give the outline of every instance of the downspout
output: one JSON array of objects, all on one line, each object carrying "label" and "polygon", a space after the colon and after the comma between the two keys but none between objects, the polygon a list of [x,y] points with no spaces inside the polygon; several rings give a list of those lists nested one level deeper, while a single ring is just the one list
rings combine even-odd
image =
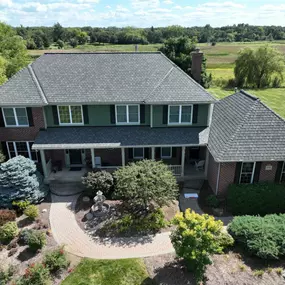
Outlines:
[{"label": "downspout", "polygon": [[219,185],[220,173],[220,169],[221,163],[219,163],[218,170],[217,180],[216,185],[216,189],[215,193],[217,196]]}]

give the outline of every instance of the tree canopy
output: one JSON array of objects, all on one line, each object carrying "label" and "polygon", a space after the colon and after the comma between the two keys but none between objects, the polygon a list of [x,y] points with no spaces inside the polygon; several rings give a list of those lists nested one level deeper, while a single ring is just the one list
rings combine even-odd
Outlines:
[{"label": "tree canopy", "polygon": [[235,67],[234,71],[236,80],[238,86],[243,87],[252,87],[256,88],[269,87],[278,87],[283,80],[283,73],[285,66],[285,60],[284,56],[278,50],[268,45],[266,45],[261,47],[256,50],[249,48],[244,49],[240,51],[239,55],[235,63]]}]

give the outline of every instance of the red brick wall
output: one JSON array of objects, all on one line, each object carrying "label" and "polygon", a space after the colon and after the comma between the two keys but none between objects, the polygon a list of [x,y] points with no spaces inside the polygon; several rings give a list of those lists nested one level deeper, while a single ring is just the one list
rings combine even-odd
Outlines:
[{"label": "red brick wall", "polygon": [[210,152],[209,154],[208,171],[208,172],[207,176],[209,185],[214,193],[215,193],[216,189],[217,178],[219,165],[217,162],[215,162],[213,157]]},{"label": "red brick wall", "polygon": [[34,125],[33,127],[1,127],[0,130],[0,141],[34,141],[37,134],[40,128],[45,128],[45,126],[42,107],[33,107],[32,110]]},{"label": "red brick wall", "polygon": [[220,196],[225,196],[229,185],[234,183],[235,175],[236,163],[234,162],[232,163],[221,163],[220,170],[219,186],[218,193],[216,193]]},{"label": "red brick wall", "polygon": [[[275,177],[277,169],[278,162],[262,162],[260,173],[259,180],[261,182],[270,181],[268,182],[273,182],[275,181]],[[272,170],[267,170],[265,169],[267,165],[271,165],[272,166]]]}]

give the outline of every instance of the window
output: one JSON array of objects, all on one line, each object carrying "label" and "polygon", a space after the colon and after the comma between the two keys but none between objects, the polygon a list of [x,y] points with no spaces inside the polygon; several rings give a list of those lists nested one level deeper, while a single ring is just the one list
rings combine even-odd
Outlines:
[{"label": "window", "polygon": [[5,126],[29,126],[29,125],[26,108],[3,108],[3,115],[5,123]]},{"label": "window", "polygon": [[144,157],[144,148],[134,148],[133,151],[133,158],[136,159],[143,159]]},{"label": "window", "polygon": [[80,105],[76,105],[72,106],[58,106],[58,111],[59,121],[61,125],[79,124],[83,124],[83,117],[82,106]]},{"label": "window", "polygon": [[285,163],[284,161],[283,166],[281,173],[281,182],[285,182]]},{"label": "window", "polygon": [[116,123],[119,124],[137,124],[140,122],[139,105],[116,105]]},{"label": "window", "polygon": [[192,105],[170,105],[169,108],[169,114],[168,123],[171,124],[192,124]]},{"label": "window", "polygon": [[255,162],[246,162],[242,163],[242,165],[240,179],[240,183],[243,184],[251,184],[253,181],[255,166]]},{"label": "window", "polygon": [[170,147],[161,147],[161,158],[172,158],[172,148]]},{"label": "window", "polygon": [[25,157],[29,158],[34,161],[38,161],[37,153],[34,149],[33,151],[32,148],[33,142],[6,142],[9,156],[9,158],[12,158],[16,156],[21,155]]}]

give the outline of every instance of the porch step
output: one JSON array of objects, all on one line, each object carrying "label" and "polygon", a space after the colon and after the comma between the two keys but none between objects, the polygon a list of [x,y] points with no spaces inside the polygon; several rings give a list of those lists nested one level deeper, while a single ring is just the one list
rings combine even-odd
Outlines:
[{"label": "porch step", "polygon": [[83,183],[69,182],[70,183],[64,182],[66,183],[61,182],[59,183],[55,182],[51,182],[49,186],[50,186],[50,190],[52,194],[54,194],[58,196],[69,196],[78,194],[84,191],[85,187],[81,184]]}]

